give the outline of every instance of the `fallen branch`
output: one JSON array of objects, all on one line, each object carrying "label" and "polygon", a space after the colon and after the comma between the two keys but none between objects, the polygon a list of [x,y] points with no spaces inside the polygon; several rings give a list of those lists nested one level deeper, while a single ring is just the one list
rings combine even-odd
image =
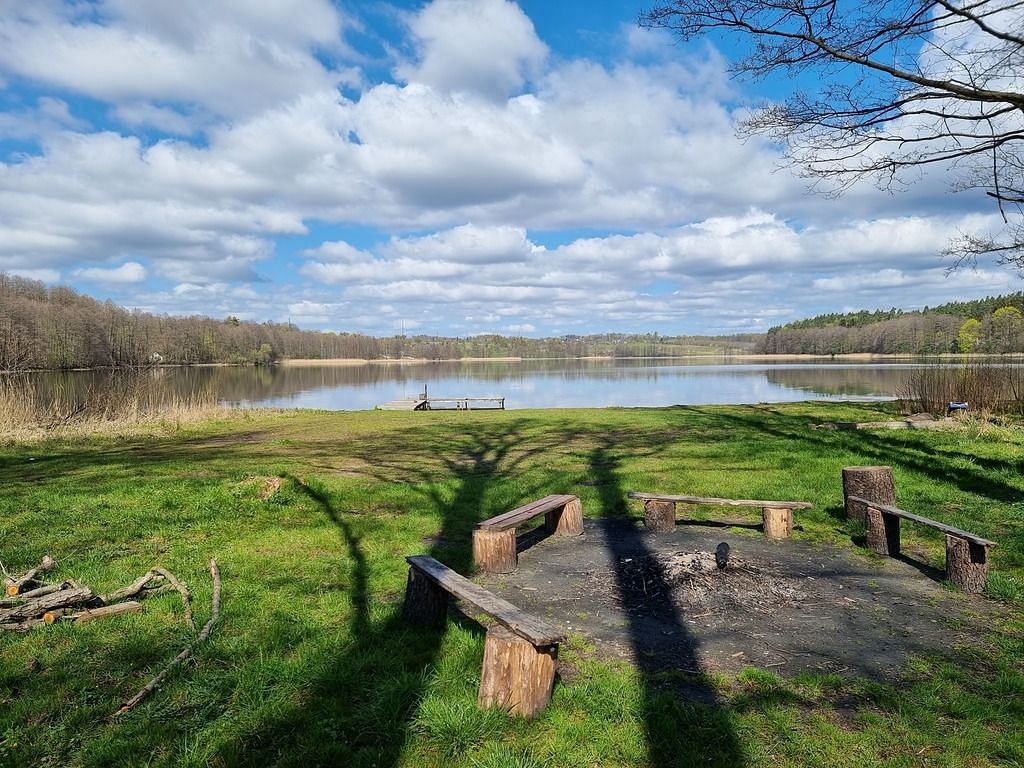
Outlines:
[{"label": "fallen branch", "polygon": [[150,570],[145,574],[134,582],[127,586],[100,597],[101,601],[106,604],[116,603],[129,597],[133,597],[141,592],[151,582],[161,576],[154,570]]},{"label": "fallen branch", "polygon": [[88,587],[81,587],[61,590],[43,596],[6,610],[0,610],[0,623],[17,622],[42,616],[45,612],[55,609],[89,602],[95,599],[93,591]]},{"label": "fallen branch", "polygon": [[[167,580],[169,584],[177,590],[181,594],[184,609],[186,622],[193,631],[196,629],[193,617],[191,605],[191,596],[186,586],[177,579],[172,573],[161,567],[154,567],[152,570]],[[213,567],[216,567],[214,563]]]},{"label": "fallen branch", "polygon": [[44,555],[39,565],[28,571],[20,577],[14,578],[9,577],[5,579],[5,593],[9,596],[13,596],[18,595],[22,588],[34,580],[38,574],[50,570],[56,565],[56,561],[52,559],[49,555]]},{"label": "fallen branch", "polygon": [[147,698],[167,676],[173,669],[191,656],[196,646],[206,640],[209,636],[213,626],[219,620],[221,605],[221,583],[219,570],[215,560],[210,560],[209,568],[213,582],[212,608],[210,618],[204,626],[195,641],[184,649],[160,672],[135,695],[130,699],[115,713],[115,717],[124,714],[137,706]]},{"label": "fallen branch", "polygon": [[[72,621],[77,624],[82,624],[97,620],[113,617],[128,613],[137,613],[142,611],[143,607],[140,603],[133,601],[126,601],[113,605],[103,606],[73,614],[64,614],[62,618],[65,620]],[[44,622],[49,623],[53,622],[46,622],[46,616],[44,616]]]},{"label": "fallen branch", "polygon": [[43,625],[42,620],[38,619],[25,620],[27,621],[11,623],[0,623],[0,631],[7,631],[26,632]]},{"label": "fallen branch", "polygon": [[13,597],[8,597],[0,598],[0,608],[5,608],[24,604],[25,602],[75,586],[69,581],[62,582],[64,583],[43,586],[32,590],[20,593]]}]

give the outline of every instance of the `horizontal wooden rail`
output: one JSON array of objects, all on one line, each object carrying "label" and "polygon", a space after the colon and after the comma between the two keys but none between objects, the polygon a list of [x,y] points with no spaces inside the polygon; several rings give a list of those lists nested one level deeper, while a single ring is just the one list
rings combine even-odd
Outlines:
[{"label": "horizontal wooden rail", "polygon": [[806,509],[813,508],[814,504],[807,502],[731,499],[712,497],[703,497],[679,495],[669,495],[640,492],[629,492],[628,497],[634,499],[709,505],[720,506],[750,506],[763,508],[767,507],[779,509]]},{"label": "horizontal wooden rail", "polygon": [[997,546],[996,542],[988,540],[969,532],[948,525],[892,506],[876,503],[862,497],[850,495],[848,499],[888,514],[893,515],[929,526],[949,535],[966,540],[980,546]]},{"label": "horizontal wooden rail", "polygon": [[564,639],[564,635],[545,621],[526,613],[512,604],[467,579],[433,558],[423,555],[406,557],[408,564],[450,594],[472,605],[481,612],[490,616],[513,632],[537,646],[556,645]]},{"label": "horizontal wooden rail", "polygon": [[643,500],[645,509],[645,527],[652,532],[663,532],[675,530],[676,504],[726,506],[747,506],[758,507],[762,509],[763,530],[766,537],[772,539],[782,539],[789,538],[793,529],[793,510],[810,508],[814,505],[808,502],[729,499],[725,498],[659,494],[632,491],[628,493],[628,498]]}]

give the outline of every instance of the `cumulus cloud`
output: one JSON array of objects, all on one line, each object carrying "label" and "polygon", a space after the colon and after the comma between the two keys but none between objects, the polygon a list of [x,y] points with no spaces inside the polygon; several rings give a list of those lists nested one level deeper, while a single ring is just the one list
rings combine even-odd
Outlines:
[{"label": "cumulus cloud", "polygon": [[198,104],[217,114],[249,114],[303,93],[331,87],[338,82],[338,76],[324,67],[315,55],[316,46],[341,46],[342,17],[328,0],[278,0],[266,2],[184,0],[170,4],[155,0],[101,0],[90,10],[79,4],[43,3],[20,4],[0,16],[0,69],[113,103],[142,99]]},{"label": "cumulus cloud", "polygon": [[518,91],[529,77],[538,73],[548,54],[548,48],[537,36],[532,22],[517,4],[508,0],[435,0],[409,19],[409,25],[417,55],[416,61],[401,64],[397,70],[398,76],[407,82],[423,84],[443,92],[463,92],[498,100]]},{"label": "cumulus cloud", "polygon": [[[799,179],[777,169],[778,149],[760,141],[736,142],[734,105],[742,99],[714,47],[680,53],[654,32],[615,29],[619,54],[601,61],[550,52],[521,8],[508,0],[437,0],[404,17],[408,37],[387,48],[406,52],[394,66],[397,81],[374,80],[344,39],[354,22],[328,0],[187,0],[171,5],[153,0],[104,0],[91,4],[10,2],[0,16],[0,78],[40,90],[0,115],[0,134],[32,140],[39,148],[0,157],[0,269],[71,275],[153,310],[298,320],[324,326],[392,330],[397,322],[425,322],[439,332],[571,332],[587,328],[732,330],[804,315],[844,294],[895,305],[899,295],[949,297],[955,289],[937,279],[935,255],[954,234],[986,227],[988,218],[939,198],[934,185],[904,198],[855,191],[841,203],[807,196]],[[373,231],[375,247],[358,247],[337,233],[349,228]],[[106,110],[79,110],[70,94],[100,101]],[[143,290],[158,278],[177,285],[172,291]],[[989,276],[968,290],[993,289]]]},{"label": "cumulus cloud", "polygon": [[137,284],[143,282],[147,276],[146,269],[140,264],[136,262],[127,262],[121,266],[112,268],[101,268],[95,267],[76,270],[75,276],[83,280],[95,283],[120,285],[127,284]]},{"label": "cumulus cloud", "polygon": [[455,261],[466,264],[507,264],[527,261],[533,254],[546,250],[528,241],[525,228],[506,226],[479,227],[469,224],[419,238],[394,238],[384,251],[390,255],[420,260],[433,259]]}]

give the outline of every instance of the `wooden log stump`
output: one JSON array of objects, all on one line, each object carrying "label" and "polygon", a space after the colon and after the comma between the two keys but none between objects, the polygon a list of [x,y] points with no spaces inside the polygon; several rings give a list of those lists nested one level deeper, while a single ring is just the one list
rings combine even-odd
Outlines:
[{"label": "wooden log stump", "polygon": [[858,466],[842,468],[842,476],[845,510],[848,519],[855,519],[866,524],[866,511],[863,504],[849,501],[849,496],[858,496],[882,505],[895,506],[895,491],[892,468],[888,466]]},{"label": "wooden log stump", "polygon": [[983,593],[987,581],[988,563],[988,547],[953,536],[946,535],[946,568],[947,578],[965,592],[972,593]]},{"label": "wooden log stump", "polygon": [[785,539],[791,536],[793,528],[793,514],[792,509],[784,508],[762,507],[764,535],[769,539]]},{"label": "wooden log stump", "polygon": [[476,567],[481,571],[487,573],[513,573],[517,567],[517,561],[515,529],[511,528],[503,531],[496,531],[479,528],[473,531],[473,556]]},{"label": "wooden log stump", "polygon": [[565,504],[560,510],[554,510],[546,513],[546,526],[549,533],[558,536],[575,536],[583,533],[583,521],[581,503],[578,499],[573,499]]},{"label": "wooden log stump", "polygon": [[403,609],[403,619],[410,624],[438,628],[444,628],[447,618],[448,592],[415,568],[411,567],[409,571]]},{"label": "wooden log stump", "polygon": [[647,500],[644,505],[645,513],[645,526],[647,530],[656,532],[674,531],[676,514],[675,503],[670,501]]},{"label": "wooden log stump", "polygon": [[496,624],[489,628],[486,636],[478,703],[481,708],[498,707],[514,715],[532,718],[541,713],[547,706],[551,697],[557,665],[557,645],[537,647],[501,625]]},{"label": "wooden log stump", "polygon": [[900,518],[895,515],[885,513],[869,505],[865,510],[866,518],[866,545],[875,552],[882,555],[897,556],[900,552]]}]

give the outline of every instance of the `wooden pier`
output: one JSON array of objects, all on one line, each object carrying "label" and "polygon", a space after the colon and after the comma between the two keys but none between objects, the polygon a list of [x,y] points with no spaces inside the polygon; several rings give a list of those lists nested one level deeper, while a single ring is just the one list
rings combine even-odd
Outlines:
[{"label": "wooden pier", "polygon": [[423,397],[417,396],[388,402],[379,406],[379,410],[421,411],[432,410],[505,410],[505,398],[501,396],[487,397],[443,397],[433,396]]}]

